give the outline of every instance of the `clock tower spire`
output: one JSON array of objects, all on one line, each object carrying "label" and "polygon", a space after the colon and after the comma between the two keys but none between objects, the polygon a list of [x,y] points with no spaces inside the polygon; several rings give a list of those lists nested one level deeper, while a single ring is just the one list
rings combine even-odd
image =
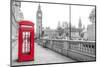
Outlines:
[{"label": "clock tower spire", "polygon": [[36,15],[36,35],[37,37],[41,37],[42,33],[42,12],[40,4],[39,3],[38,8]]}]

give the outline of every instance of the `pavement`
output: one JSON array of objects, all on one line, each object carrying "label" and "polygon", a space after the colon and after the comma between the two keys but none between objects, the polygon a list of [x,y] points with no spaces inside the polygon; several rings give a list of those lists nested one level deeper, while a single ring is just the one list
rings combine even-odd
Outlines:
[{"label": "pavement", "polygon": [[24,65],[37,64],[42,64],[53,63],[57,63],[70,62],[75,62],[75,60],[73,60],[67,57],[53,51],[47,48],[45,48],[41,46],[36,43],[35,44],[35,55],[34,59],[35,57],[34,61],[20,62],[16,61],[18,60],[18,48],[17,41],[16,41],[12,43],[12,66],[19,65]]}]

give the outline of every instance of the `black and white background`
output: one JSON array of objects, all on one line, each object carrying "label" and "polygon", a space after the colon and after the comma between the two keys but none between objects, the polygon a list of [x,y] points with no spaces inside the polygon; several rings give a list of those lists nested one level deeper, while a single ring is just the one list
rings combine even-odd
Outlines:
[{"label": "black and white background", "polygon": [[[10,60],[10,56],[9,58],[10,54],[9,56],[10,52],[9,49],[10,51],[10,35],[9,37],[10,33],[10,26],[9,28],[10,24],[10,18],[9,20],[10,16],[10,13],[9,15],[10,12],[9,13],[10,10],[10,1],[6,2],[8,1],[3,0],[2,2],[1,0],[1,3],[3,6],[0,5],[1,11],[0,10],[1,15],[0,19],[1,17],[1,23],[0,27],[1,25],[0,30],[1,28],[0,38],[1,42],[0,40],[1,44],[0,51],[1,55],[0,53],[1,57],[0,55],[1,62],[0,60],[0,66],[4,67],[9,66]],[[47,0],[45,1],[52,2],[56,2],[60,3],[58,2],[67,3],[73,3],[78,4],[76,3],[83,4],[88,4],[93,5],[91,4],[97,5],[97,62],[82,63],[72,64],[66,64],[68,65],[64,64],[65,65],[59,64],[59,66],[59,67],[63,66],[67,67],[65,66],[72,66],[73,67],[74,65],[79,66],[92,66],[93,67],[99,65],[100,61],[99,59],[100,55],[99,50],[99,14],[100,16],[99,11],[99,2],[100,4],[99,0],[83,0],[85,1],[77,0],[67,0],[69,1],[65,0],[56,0],[58,1],[54,0],[56,1],[52,0],[54,1],[49,0],[51,1]],[[58,66],[58,65],[49,65],[52,66]]]}]

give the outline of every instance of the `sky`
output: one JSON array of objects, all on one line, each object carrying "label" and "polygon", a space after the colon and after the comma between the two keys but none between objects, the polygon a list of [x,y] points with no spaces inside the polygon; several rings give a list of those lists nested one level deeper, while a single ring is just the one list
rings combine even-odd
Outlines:
[{"label": "sky", "polygon": [[[69,5],[55,4],[40,3],[43,16],[42,17],[42,25],[45,29],[45,27],[50,27],[52,29],[56,29],[58,25],[58,23],[59,21],[62,25],[62,22],[68,22],[69,24]],[[80,17],[81,19],[82,23],[86,28],[88,24],[92,24],[91,23],[89,20],[89,18],[88,18],[91,11],[94,7],[88,6],[80,6],[72,5],[71,8],[71,24],[77,27],[78,27],[79,19]],[[21,11],[22,11],[24,16],[24,20],[29,20],[33,22],[34,22],[35,26],[36,29],[36,14],[38,7],[39,3],[32,3],[26,2],[22,2],[21,5]]]}]

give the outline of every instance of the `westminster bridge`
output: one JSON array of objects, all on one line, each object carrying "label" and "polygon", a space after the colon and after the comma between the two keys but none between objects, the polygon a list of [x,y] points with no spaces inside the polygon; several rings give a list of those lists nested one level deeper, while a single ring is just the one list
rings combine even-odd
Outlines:
[{"label": "westminster bridge", "polygon": [[96,42],[94,41],[90,41],[76,40],[69,40],[55,39],[38,39],[37,42],[38,40],[38,44],[46,48],[48,48],[60,54],[73,59],[77,61],[95,61],[96,59]]}]

